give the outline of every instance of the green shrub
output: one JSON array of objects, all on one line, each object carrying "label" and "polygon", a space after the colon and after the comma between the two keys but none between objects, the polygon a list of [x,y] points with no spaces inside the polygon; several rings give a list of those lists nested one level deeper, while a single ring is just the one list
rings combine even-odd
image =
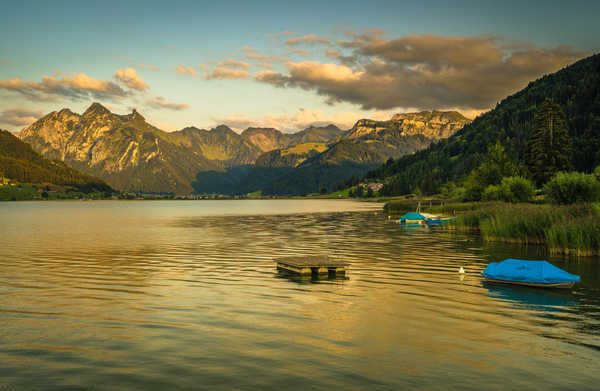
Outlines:
[{"label": "green shrub", "polygon": [[594,202],[600,200],[600,182],[596,179],[595,175],[591,175],[575,172],[560,172],[553,177],[544,187],[544,192],[551,201],[560,204],[572,204],[578,202]]},{"label": "green shrub", "polygon": [[516,203],[517,202],[526,202],[532,199],[535,193],[535,189],[531,181],[522,177],[508,177],[502,179],[501,185],[490,185],[483,191],[482,200],[487,201],[500,201]]},{"label": "green shrub", "polygon": [[532,199],[535,193],[535,188],[532,182],[525,178],[516,176],[514,177],[509,177],[502,180],[501,186],[503,189],[504,201],[511,202],[526,202]]},{"label": "green shrub", "polygon": [[503,190],[501,185],[488,185],[483,192],[481,197],[482,201],[498,201],[503,199]]}]

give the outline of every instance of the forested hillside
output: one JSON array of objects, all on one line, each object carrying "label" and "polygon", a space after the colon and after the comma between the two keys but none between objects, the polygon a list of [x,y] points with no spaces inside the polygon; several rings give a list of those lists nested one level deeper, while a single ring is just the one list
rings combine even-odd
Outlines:
[{"label": "forested hillside", "polygon": [[561,107],[566,115],[566,122],[573,145],[571,157],[573,167],[578,171],[589,172],[600,163],[600,54],[582,60],[553,74],[547,75],[531,83],[521,91],[503,100],[491,111],[479,117],[452,136],[433,143],[426,149],[388,162],[382,166],[368,173],[366,178],[375,179],[383,179],[387,182],[382,190],[383,194],[404,194],[420,191],[426,194],[436,193],[444,183],[457,180],[464,177],[480,164],[489,147],[499,142],[513,161],[518,164],[523,164],[526,157],[528,141],[531,134],[535,114],[541,104],[546,98],[550,98]]},{"label": "forested hillside", "polygon": [[81,191],[113,191],[108,185],[98,178],[77,171],[67,166],[61,162],[49,160],[41,156],[32,150],[31,146],[23,142],[9,132],[4,130],[0,130],[0,176],[4,177],[17,182],[38,184],[43,183],[72,186]]}]

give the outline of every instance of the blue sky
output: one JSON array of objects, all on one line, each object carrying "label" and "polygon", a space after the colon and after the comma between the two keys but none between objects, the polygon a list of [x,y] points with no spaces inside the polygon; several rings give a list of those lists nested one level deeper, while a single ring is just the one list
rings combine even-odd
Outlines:
[{"label": "blue sky", "polygon": [[456,109],[471,116],[486,110],[503,97],[525,86],[529,81],[599,51],[600,24],[595,20],[600,13],[600,1],[540,2],[349,1],[262,2],[134,1],[120,2],[23,1],[4,4],[0,20],[0,127],[16,131],[44,113],[67,107],[81,113],[93,101],[98,101],[120,114],[136,107],[150,122],[167,131],[191,125],[207,128],[223,122],[239,130],[247,126],[273,126],[290,132],[313,123],[335,123],[345,128],[362,116],[383,119],[395,112],[429,109]]}]

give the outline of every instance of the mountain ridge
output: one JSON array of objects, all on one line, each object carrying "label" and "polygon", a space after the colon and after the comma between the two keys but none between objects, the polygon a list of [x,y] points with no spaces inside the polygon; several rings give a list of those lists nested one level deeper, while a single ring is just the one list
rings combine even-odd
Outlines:
[{"label": "mountain ridge", "polygon": [[[62,161],[76,169],[104,179],[113,187],[122,191],[190,193],[197,189],[197,173],[206,171],[220,173],[237,166],[254,166],[257,162],[264,168],[333,165],[372,165],[425,147],[432,141],[444,135],[428,122],[422,113],[412,114],[414,124],[404,130],[399,123],[408,115],[401,114],[388,121],[357,122],[350,131],[344,131],[331,124],[323,127],[310,126],[296,133],[284,133],[276,129],[249,127],[239,134],[224,124],[207,130],[190,126],[174,132],[165,132],[148,123],[135,108],[130,114],[116,114],[95,101],[80,115],[68,109],[51,112],[21,131],[19,137],[44,156]],[[449,123],[452,130],[469,121],[464,117],[453,121],[447,120],[445,112],[426,112],[435,114],[438,122],[445,126]],[[297,145],[312,146],[305,150],[301,148],[286,152]],[[429,132],[432,138],[423,137],[420,133]],[[271,154],[269,159],[261,157],[266,153]],[[285,174],[290,170],[278,170]]]}]

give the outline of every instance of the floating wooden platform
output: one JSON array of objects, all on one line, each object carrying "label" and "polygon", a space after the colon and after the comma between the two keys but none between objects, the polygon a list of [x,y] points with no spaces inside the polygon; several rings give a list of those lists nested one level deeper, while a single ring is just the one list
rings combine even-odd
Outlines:
[{"label": "floating wooden platform", "polygon": [[325,256],[292,256],[274,259],[279,269],[302,275],[346,274],[345,273],[348,267],[347,263]]}]

